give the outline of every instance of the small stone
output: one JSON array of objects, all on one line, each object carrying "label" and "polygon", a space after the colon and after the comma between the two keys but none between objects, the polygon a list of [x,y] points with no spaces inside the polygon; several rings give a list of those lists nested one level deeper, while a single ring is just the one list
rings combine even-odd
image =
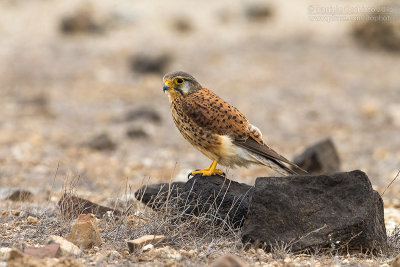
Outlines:
[{"label": "small stone", "polygon": [[125,258],[127,258],[131,255],[130,254],[129,250],[125,250],[122,252],[122,256]]},{"label": "small stone", "polygon": [[167,66],[171,60],[171,57],[167,54],[153,55],[137,54],[130,59],[130,67],[132,71],[137,73],[144,74],[152,73],[153,74],[160,74],[164,73]]},{"label": "small stone", "polygon": [[59,27],[61,32],[64,34],[72,35],[73,34],[80,34],[84,33],[97,34],[103,33],[105,30],[105,23],[102,23],[94,17],[94,13],[93,9],[91,5],[84,5],[74,12],[76,13],[66,16],[62,19]]},{"label": "small stone", "polygon": [[189,18],[182,17],[178,17],[174,22],[173,20],[173,28],[178,32],[183,33],[185,34],[190,32],[193,31],[193,26],[190,21]]},{"label": "small stone", "polygon": [[20,251],[21,250],[16,249],[13,249],[9,252],[9,256],[7,260],[7,266],[10,267],[19,267],[24,266],[35,267],[39,267],[46,266],[46,261],[42,259],[38,259],[25,254]]},{"label": "small stone", "polygon": [[33,195],[30,191],[22,190],[16,190],[6,198],[6,200],[17,201],[28,201],[32,200],[33,196]]},{"label": "small stone", "polygon": [[336,172],[340,170],[340,160],[337,151],[333,142],[331,139],[326,139],[315,144],[309,147],[300,155],[294,158],[293,162],[300,167],[312,174],[316,174],[329,173]]},{"label": "small stone", "polygon": [[40,222],[36,217],[28,216],[27,220],[26,218],[26,223],[30,225],[33,225],[40,224]]},{"label": "small stone", "polygon": [[59,257],[61,253],[60,250],[60,244],[54,243],[41,247],[28,247],[24,249],[24,253],[28,255],[33,256],[37,258],[43,258],[48,257],[52,258]]},{"label": "small stone", "polygon": [[127,242],[130,253],[134,252],[134,251],[143,247],[146,245],[151,244],[155,245],[156,243],[165,238],[165,236],[161,235],[155,236],[157,235],[147,235],[143,236],[134,240],[131,240]]},{"label": "small stone", "polygon": [[124,121],[128,122],[132,122],[140,120],[143,120],[147,122],[160,123],[162,119],[159,113],[155,110],[151,108],[147,107],[141,107],[131,110],[130,110],[126,113]]},{"label": "small stone", "polygon": [[60,256],[66,257],[67,256],[74,256],[76,257],[80,255],[81,253],[81,251],[76,245],[62,237],[60,236],[52,235],[48,238],[47,243],[47,244],[51,244],[56,243],[60,245]]},{"label": "small stone", "polygon": [[116,144],[112,141],[108,134],[104,133],[93,137],[92,139],[83,144],[94,150],[100,150],[98,151],[109,150],[113,150],[116,148]]},{"label": "small stone", "polygon": [[393,266],[391,267],[400,267],[400,254],[398,254],[393,260],[391,265]]},{"label": "small stone", "polygon": [[387,107],[387,111],[390,121],[396,126],[400,126],[400,104],[394,104]]},{"label": "small stone", "polygon": [[350,262],[348,259],[344,259],[341,263],[345,265],[349,264]]},{"label": "small stone", "polygon": [[102,254],[103,253],[97,252],[93,258],[92,256],[92,259],[96,266],[97,265],[98,265],[103,262],[106,261],[106,257]]},{"label": "small stone", "polygon": [[146,245],[142,248],[143,253],[144,252],[146,252],[151,250],[155,247],[154,246],[153,244],[148,244]]},{"label": "small stone", "polygon": [[175,260],[177,261],[181,261],[183,259],[182,254],[178,253],[176,254],[175,255]]},{"label": "small stone", "polygon": [[99,229],[97,225],[96,218],[93,214],[81,214],[73,226],[68,236],[67,235],[67,240],[68,240],[76,245],[81,248],[90,248],[94,246],[98,246],[102,245],[102,242]]},{"label": "small stone", "polygon": [[107,256],[112,260],[119,259],[121,258],[121,254],[117,251],[115,250],[111,250],[108,254]]},{"label": "small stone", "polygon": [[253,3],[246,6],[245,10],[245,14],[248,20],[253,21],[263,21],[271,17],[272,17],[273,13],[271,6],[265,3],[260,2],[258,3]]},{"label": "small stone", "polygon": [[[366,20],[362,20],[358,21],[353,24],[353,29],[352,33],[355,40],[359,45],[366,48],[379,50],[383,50],[394,53],[400,53],[400,25],[399,20],[394,17],[390,18],[390,16],[394,16],[395,12],[393,13],[387,10],[387,15],[390,19],[378,19],[382,17],[382,12],[379,10],[384,10],[388,8],[385,6],[377,6],[375,7],[371,7],[372,12],[364,14],[370,19]],[[399,5],[394,3],[397,1],[392,1],[390,8],[394,10],[399,10]]]},{"label": "small stone", "polygon": [[11,248],[5,247],[1,247],[0,250],[0,261],[5,260],[9,257],[10,251],[13,249]]},{"label": "small stone", "polygon": [[2,217],[13,216],[18,217],[20,215],[20,211],[18,210],[6,210],[4,211],[3,211],[1,215]]},{"label": "small stone", "polygon": [[58,202],[58,205],[64,217],[69,218],[76,218],[80,214],[84,214],[91,213],[101,218],[102,217],[109,212],[113,215],[118,216],[122,214],[122,212],[116,209],[109,208],[92,202],[88,200],[69,194],[65,193]]},{"label": "small stone", "polygon": [[127,136],[132,139],[144,138],[148,138],[149,136],[145,130],[139,127],[135,126],[130,128],[129,128],[126,133]]},{"label": "small stone", "polygon": [[190,257],[192,257],[196,256],[197,253],[196,250],[189,250],[188,254],[189,254]]},{"label": "small stone", "polygon": [[375,101],[371,100],[367,100],[362,103],[360,107],[360,111],[363,116],[370,118],[374,116],[378,113],[379,109],[377,104]]},{"label": "small stone", "polygon": [[249,266],[248,264],[238,257],[234,255],[230,254],[226,254],[216,259],[210,266],[211,267],[242,267]]}]

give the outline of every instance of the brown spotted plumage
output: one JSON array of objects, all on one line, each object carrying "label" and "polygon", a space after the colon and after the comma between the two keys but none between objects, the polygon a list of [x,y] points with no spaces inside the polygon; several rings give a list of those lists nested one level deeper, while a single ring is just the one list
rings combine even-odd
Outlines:
[{"label": "brown spotted plumage", "polygon": [[204,176],[208,176],[216,174],[222,174],[222,171],[216,169],[217,163],[229,167],[242,166],[248,167],[251,164],[256,164],[265,165],[285,175],[290,174],[302,174],[306,172],[273,150],[264,143],[261,131],[256,127],[249,123],[245,116],[236,108],[218,96],[208,89],[201,86],[194,77],[184,72],[174,72],[164,75],[164,85],[163,90],[167,92],[171,105],[173,119],[177,127],[186,140],[208,157],[213,160],[209,168],[191,172],[194,174],[200,173]]}]

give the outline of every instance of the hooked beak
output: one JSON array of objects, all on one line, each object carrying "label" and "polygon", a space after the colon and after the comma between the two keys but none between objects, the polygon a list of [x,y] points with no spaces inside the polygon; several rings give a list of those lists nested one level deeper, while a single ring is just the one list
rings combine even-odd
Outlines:
[{"label": "hooked beak", "polygon": [[171,88],[171,84],[170,81],[165,81],[164,85],[163,86],[163,92],[164,92]]}]

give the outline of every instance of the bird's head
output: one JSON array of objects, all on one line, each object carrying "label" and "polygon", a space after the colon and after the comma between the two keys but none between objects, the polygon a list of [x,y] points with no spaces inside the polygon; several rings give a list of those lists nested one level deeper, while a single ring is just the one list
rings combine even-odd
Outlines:
[{"label": "bird's head", "polygon": [[180,71],[173,72],[166,74],[163,78],[164,85],[163,87],[163,91],[168,93],[170,98],[174,98],[180,96],[184,97],[192,93],[193,93],[202,88],[202,86],[198,83],[194,77],[187,73]]}]

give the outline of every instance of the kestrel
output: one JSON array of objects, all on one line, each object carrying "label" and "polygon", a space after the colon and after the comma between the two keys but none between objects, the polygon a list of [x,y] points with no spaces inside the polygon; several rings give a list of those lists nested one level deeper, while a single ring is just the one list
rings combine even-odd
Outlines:
[{"label": "kestrel", "polygon": [[166,74],[163,79],[164,84],[163,91],[168,93],[173,119],[177,127],[185,139],[206,156],[212,160],[211,165],[206,169],[192,171],[190,175],[201,174],[204,176],[209,176],[224,173],[220,170],[216,169],[217,164],[231,167],[242,166],[247,167],[252,164],[264,165],[269,167],[283,175],[296,174],[304,174],[306,172],[276,152],[264,143],[261,131],[255,126],[249,123],[245,116],[236,108],[218,96],[208,89],[203,87],[194,77],[187,73],[179,71]]}]

